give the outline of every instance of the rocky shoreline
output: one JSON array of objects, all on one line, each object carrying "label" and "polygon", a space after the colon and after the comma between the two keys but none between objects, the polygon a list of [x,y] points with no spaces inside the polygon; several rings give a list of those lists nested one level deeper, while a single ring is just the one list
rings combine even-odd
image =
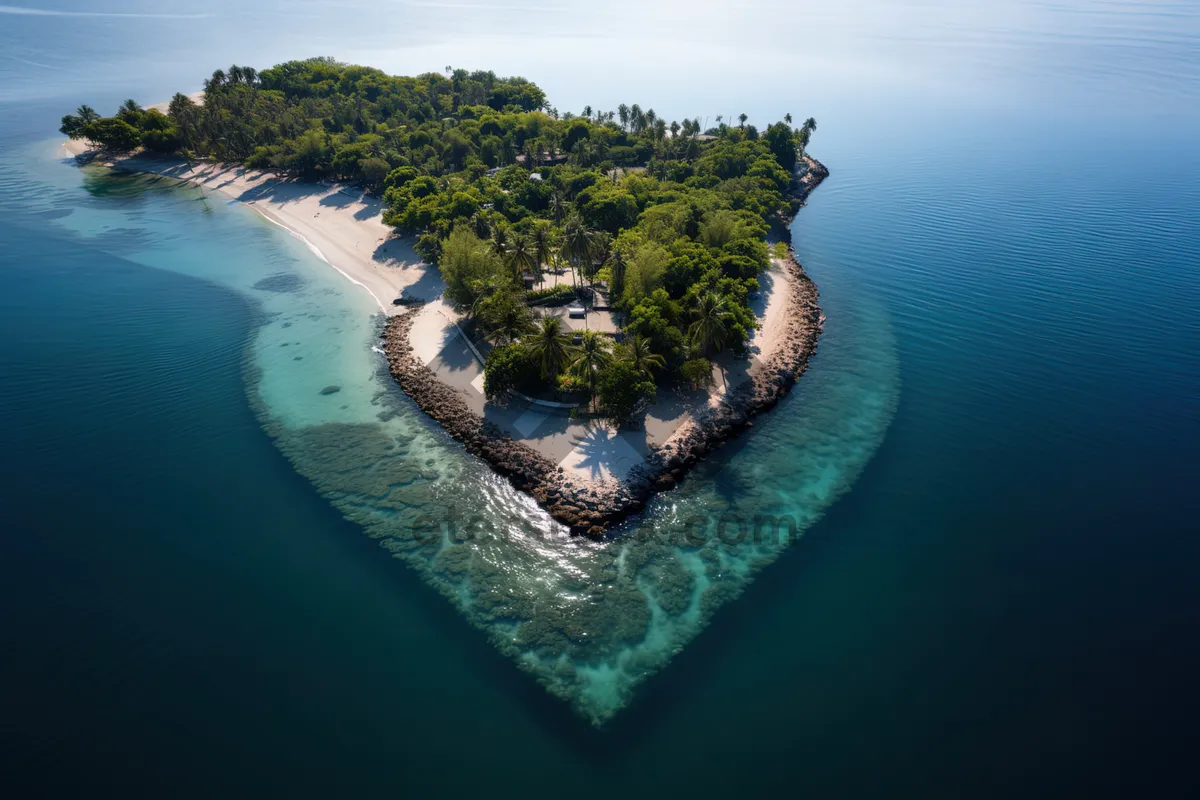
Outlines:
[{"label": "rocky shoreline", "polygon": [[787,226],[809,195],[829,174],[827,167],[805,155],[806,169],[790,199],[791,213],[779,227],[790,252],[782,264],[790,272],[791,310],[782,344],[764,360],[753,365],[744,381],[730,388],[722,403],[689,420],[623,480],[600,483],[577,479],[526,444],[515,440],[471,411],[459,393],[442,382],[415,354],[408,337],[420,306],[411,307],[388,320],[383,333],[383,346],[393,378],[421,409],[519,490],[531,495],[554,518],[575,532],[597,538],[629,516],[641,512],[652,493],[672,489],[692,466],[730,438],[753,426],[755,417],[774,408],[803,373],[816,349],[824,318],[819,308],[817,288],[795,259]]}]

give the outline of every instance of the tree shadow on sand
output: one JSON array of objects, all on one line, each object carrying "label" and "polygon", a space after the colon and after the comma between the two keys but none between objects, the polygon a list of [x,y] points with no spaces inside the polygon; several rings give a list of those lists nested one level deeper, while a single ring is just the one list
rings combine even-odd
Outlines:
[{"label": "tree shadow on sand", "polygon": [[642,460],[634,447],[613,427],[605,423],[591,423],[584,433],[575,440],[575,451],[583,457],[575,463],[574,468],[581,471],[586,471],[592,480],[602,480],[611,476],[621,478],[634,466]]}]

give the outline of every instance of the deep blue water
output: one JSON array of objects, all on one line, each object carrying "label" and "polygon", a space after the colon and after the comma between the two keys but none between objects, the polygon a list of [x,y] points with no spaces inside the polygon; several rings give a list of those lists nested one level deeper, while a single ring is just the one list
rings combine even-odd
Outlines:
[{"label": "deep blue water", "polygon": [[[543,82],[560,108],[651,95],[654,106],[693,114],[746,97],[751,117],[812,110],[821,123],[812,149],[834,172],[796,221],[797,251],[826,298],[832,349],[844,321],[880,305],[891,322],[900,372],[899,403],[885,439],[851,491],[601,731],[591,730],[498,654],[436,594],[348,523],[277,450],[247,401],[246,347],[266,315],[262,304],[227,287],[229,274],[290,251],[231,209],[185,212],[190,194],[91,186],[44,153],[58,116],[84,101],[157,100],[220,64],[327,52],[407,71],[480,58],[469,13],[461,42],[414,9],[393,11],[399,42],[334,21],[312,33],[321,6],[305,3],[260,43],[243,34],[221,44],[211,32],[226,12],[204,21],[3,16],[10,56],[0,108],[0,380],[0,774],[14,796],[263,794],[746,795],[781,793],[847,797],[1190,795],[1200,668],[1200,545],[1195,536],[1200,420],[1200,158],[1194,143],[1200,40],[1195,7],[1183,4],[1020,4],[815,12],[790,41],[759,49],[695,11],[682,37],[701,52],[651,60],[653,81],[622,62],[602,71],[491,49],[489,65]],[[205,214],[156,250],[112,221],[123,218],[162,230],[186,213]],[[67,202],[48,213],[26,198],[38,181],[57,182]],[[173,50],[148,36],[195,24],[197,38]],[[113,228],[85,238],[63,224],[90,215]],[[517,43],[549,24],[540,18],[501,32]],[[600,27],[594,47],[637,48]]]}]

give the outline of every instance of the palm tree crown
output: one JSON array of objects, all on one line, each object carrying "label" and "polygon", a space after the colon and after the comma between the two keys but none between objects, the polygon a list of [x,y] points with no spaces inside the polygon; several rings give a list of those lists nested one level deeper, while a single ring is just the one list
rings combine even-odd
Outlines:
[{"label": "palm tree crown", "polygon": [[533,269],[536,259],[532,243],[528,236],[522,233],[518,233],[512,239],[506,251],[508,263],[518,281],[525,271],[529,271]]},{"label": "palm tree crown", "polygon": [[544,316],[529,336],[526,344],[538,362],[544,379],[550,379],[561,373],[573,351],[569,335],[564,328],[562,318],[555,316]]},{"label": "palm tree crown", "polygon": [[522,303],[506,303],[501,305],[496,317],[488,320],[494,326],[489,337],[496,344],[512,343],[534,331],[534,326],[530,318],[530,313]]},{"label": "palm tree crown", "polygon": [[621,349],[621,357],[636,369],[649,375],[653,370],[665,368],[665,360],[663,356],[652,351],[650,342],[648,338],[635,335],[626,340]]},{"label": "palm tree crown", "polygon": [[729,327],[732,317],[726,297],[709,292],[699,299],[695,320],[689,328],[689,336],[694,345],[702,349],[707,356],[714,350],[720,352],[728,342],[729,334]]},{"label": "palm tree crown", "polygon": [[549,227],[541,226],[534,229],[531,241],[531,247],[534,258],[534,274],[540,281],[542,274],[542,265],[550,261],[553,242],[553,236]]},{"label": "palm tree crown", "polygon": [[595,331],[588,330],[584,332],[581,344],[576,349],[569,367],[570,373],[574,376],[587,381],[590,393],[594,396],[595,392],[595,384],[597,373],[612,361],[611,343],[607,337]]},{"label": "palm tree crown", "polygon": [[576,267],[576,271],[582,275],[581,268],[585,268],[590,258],[594,244],[593,233],[587,227],[582,218],[575,214],[568,219],[564,227],[562,245],[565,255]]}]

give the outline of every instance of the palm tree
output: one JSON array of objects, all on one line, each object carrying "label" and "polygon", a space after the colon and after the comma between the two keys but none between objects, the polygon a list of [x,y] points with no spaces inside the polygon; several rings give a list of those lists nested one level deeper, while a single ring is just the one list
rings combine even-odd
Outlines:
[{"label": "palm tree", "polygon": [[817,124],[814,118],[810,117],[805,120],[800,131],[800,152],[802,156],[811,139],[811,135],[817,130]]},{"label": "palm tree", "polygon": [[623,253],[619,250],[615,250],[609,260],[610,270],[610,293],[613,298],[620,298],[623,291],[625,277],[627,264]]},{"label": "palm tree", "polygon": [[101,115],[88,105],[84,104],[79,107],[76,112],[76,116],[80,119],[83,125],[99,120]]},{"label": "palm tree", "polygon": [[573,353],[570,334],[565,331],[562,319],[557,316],[543,316],[528,337],[526,344],[538,363],[543,379],[549,380],[560,374]]},{"label": "palm tree", "polygon": [[563,217],[569,205],[566,195],[561,189],[553,191],[550,200],[550,208],[553,216],[556,223],[561,223]]},{"label": "palm tree", "polygon": [[621,356],[623,360],[631,365],[636,369],[649,375],[654,370],[665,368],[665,360],[663,356],[652,351],[649,338],[633,335],[621,347]]},{"label": "palm tree", "polygon": [[591,398],[594,403],[596,377],[599,371],[609,364],[612,360],[610,340],[605,336],[595,331],[588,330],[583,333],[582,342],[577,348],[569,366],[569,371],[573,376],[587,381]]},{"label": "palm tree", "polygon": [[594,241],[592,233],[578,214],[574,214],[567,221],[564,227],[563,240],[563,247],[564,253],[573,265],[573,272],[582,276],[580,269],[584,269],[591,255]]},{"label": "palm tree", "polygon": [[488,338],[496,344],[512,343],[536,330],[528,310],[521,301],[517,301],[504,303],[494,317],[487,320],[494,326]]},{"label": "palm tree", "polygon": [[542,265],[549,261],[553,241],[551,229],[543,224],[535,228],[531,240],[531,247],[534,259],[534,265],[533,269],[536,279],[540,282],[542,278]]},{"label": "palm tree", "polygon": [[583,116],[589,120],[591,119],[593,110],[590,105],[586,105],[583,110]]},{"label": "palm tree", "polygon": [[789,125],[790,126],[792,122],[792,115],[789,113],[785,113],[784,118],[785,123]]},{"label": "palm tree", "polygon": [[523,233],[517,233],[512,239],[506,253],[508,264],[517,280],[520,281],[524,272],[532,270],[535,260],[532,243],[527,235]]},{"label": "palm tree", "polygon": [[748,114],[742,113],[738,115],[739,123],[739,127],[744,128],[746,122],[748,118]]},{"label": "palm tree", "polygon": [[508,238],[506,230],[498,225],[492,227],[491,245],[492,249],[495,253],[503,258],[506,254],[508,249]]},{"label": "palm tree", "polygon": [[217,69],[212,74],[211,78],[205,81],[205,93],[208,94],[221,89],[224,85],[226,81],[226,76],[223,70]]},{"label": "palm tree", "polygon": [[609,262],[613,254],[613,237],[606,231],[601,230],[593,232],[589,255],[590,273],[589,277],[594,280],[595,273],[598,268]]},{"label": "palm tree", "polygon": [[[696,318],[689,328],[688,334],[694,346],[703,350],[706,359],[711,360],[712,351],[720,352],[727,343],[730,335],[729,326],[732,316],[729,310],[727,298],[711,291],[700,297],[696,313]],[[724,374],[722,370],[722,381],[724,386]]]},{"label": "palm tree", "polygon": [[617,110],[622,129],[628,129],[628,126],[630,118],[630,107],[623,103],[618,106]]}]

